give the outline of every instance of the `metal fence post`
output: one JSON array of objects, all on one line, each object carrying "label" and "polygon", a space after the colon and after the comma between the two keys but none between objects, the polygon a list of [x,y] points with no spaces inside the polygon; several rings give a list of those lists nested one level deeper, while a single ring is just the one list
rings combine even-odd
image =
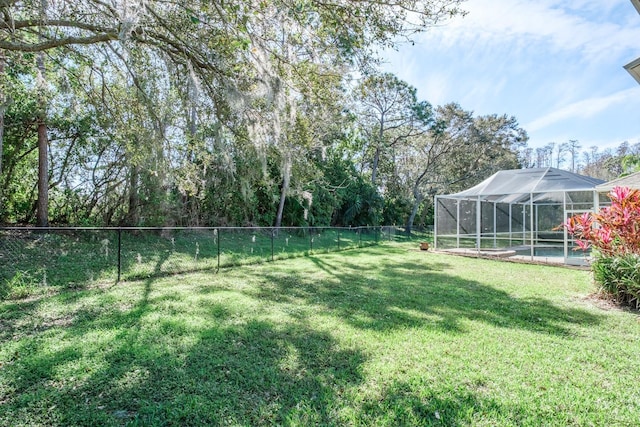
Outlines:
[{"label": "metal fence post", "polygon": [[337,233],[337,237],[338,251],[340,251],[340,229],[338,229]]},{"label": "metal fence post", "polygon": [[310,255],[313,250],[313,235],[310,227],[307,228],[309,235],[310,251]]},{"label": "metal fence post", "polygon": [[361,248],[362,246],[362,227],[358,227],[358,247]]},{"label": "metal fence post", "polygon": [[217,239],[217,271],[215,272],[219,271],[220,267],[220,251],[221,243],[220,243],[222,235],[221,229],[217,228],[219,229],[216,229]]},{"label": "metal fence post", "polygon": [[274,259],[274,238],[275,230],[273,227],[271,230],[271,260],[273,263]]},{"label": "metal fence post", "polygon": [[120,282],[121,278],[121,229],[119,226],[117,235],[118,239],[118,243],[117,262],[117,282]]}]

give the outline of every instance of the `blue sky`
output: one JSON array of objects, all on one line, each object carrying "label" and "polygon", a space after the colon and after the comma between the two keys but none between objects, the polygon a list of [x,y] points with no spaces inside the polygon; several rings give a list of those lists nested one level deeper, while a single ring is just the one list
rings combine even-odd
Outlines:
[{"label": "blue sky", "polygon": [[541,147],[550,142],[562,143],[572,139],[579,140],[584,150],[595,145],[601,148],[616,147],[624,141],[634,144],[640,142],[640,85],[622,67],[640,56],[640,15],[629,0],[467,0],[462,7],[469,12],[465,17],[458,17],[417,36],[414,45],[407,44],[394,51],[383,52],[386,64],[382,67],[417,88],[419,98],[437,106],[453,101],[478,115],[498,113],[515,116],[530,136],[529,147]]}]

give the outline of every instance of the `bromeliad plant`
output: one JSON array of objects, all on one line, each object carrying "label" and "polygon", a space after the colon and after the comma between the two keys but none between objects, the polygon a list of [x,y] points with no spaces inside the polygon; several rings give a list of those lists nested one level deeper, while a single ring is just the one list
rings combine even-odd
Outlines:
[{"label": "bromeliad plant", "polygon": [[595,280],[605,291],[614,295],[620,300],[635,301],[637,308],[640,304],[640,191],[623,187],[616,187],[608,194],[612,205],[602,208],[598,213],[587,213],[569,218],[565,224],[567,231],[577,238],[576,244],[584,250],[592,248],[593,261],[592,266]]}]

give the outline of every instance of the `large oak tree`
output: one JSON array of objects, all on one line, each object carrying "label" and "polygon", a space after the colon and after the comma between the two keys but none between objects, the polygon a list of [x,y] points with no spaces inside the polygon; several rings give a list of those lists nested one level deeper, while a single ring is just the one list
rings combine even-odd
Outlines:
[{"label": "large oak tree", "polygon": [[[326,2],[281,0],[267,1],[262,0],[213,2],[202,0],[186,2],[174,0],[1,0],[0,8],[0,58],[11,61],[23,54],[70,55],[68,60],[50,66],[63,70],[77,57],[88,59],[94,72],[91,77],[119,74],[119,70],[129,70],[126,85],[139,92],[145,87],[176,87],[188,113],[182,133],[191,143],[188,157],[204,164],[202,170],[206,170],[206,154],[196,155],[194,148],[203,127],[207,109],[214,114],[207,117],[226,129],[234,143],[245,141],[258,147],[273,145],[283,151],[281,202],[288,191],[290,163],[296,148],[295,123],[300,121],[297,111],[309,111],[301,106],[321,103],[320,89],[327,86],[326,81],[341,77],[349,68],[370,64],[375,45],[390,45],[459,12],[460,0],[361,0],[357,1],[335,0]],[[129,63],[134,51],[147,58],[147,66],[166,70],[165,76],[151,75]],[[132,164],[129,169],[132,192],[140,166]],[[138,96],[145,102],[168,98],[142,93]],[[46,136],[46,117],[42,117],[39,135]],[[165,84],[147,84],[144,79],[165,79]],[[184,186],[189,194],[201,194],[190,184]],[[45,155],[41,160],[42,176],[47,176]],[[146,108],[150,117],[162,106]],[[93,108],[97,111],[118,109],[98,106]],[[4,102],[0,107],[0,118],[4,117]],[[156,137],[166,138],[166,134],[155,132]],[[130,197],[130,207],[137,204]],[[189,176],[190,183],[199,181]],[[0,154],[4,142],[0,138]]]}]

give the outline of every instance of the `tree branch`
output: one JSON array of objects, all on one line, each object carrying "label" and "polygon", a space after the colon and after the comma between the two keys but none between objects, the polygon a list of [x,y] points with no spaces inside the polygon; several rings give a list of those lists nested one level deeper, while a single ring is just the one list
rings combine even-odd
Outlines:
[{"label": "tree branch", "polygon": [[108,33],[98,35],[83,37],[70,37],[59,39],[54,39],[39,43],[31,44],[32,43],[12,42],[0,40],[0,49],[4,49],[9,51],[32,52],[40,52],[59,47],[71,45],[87,45],[116,40],[118,39],[117,33]]}]

